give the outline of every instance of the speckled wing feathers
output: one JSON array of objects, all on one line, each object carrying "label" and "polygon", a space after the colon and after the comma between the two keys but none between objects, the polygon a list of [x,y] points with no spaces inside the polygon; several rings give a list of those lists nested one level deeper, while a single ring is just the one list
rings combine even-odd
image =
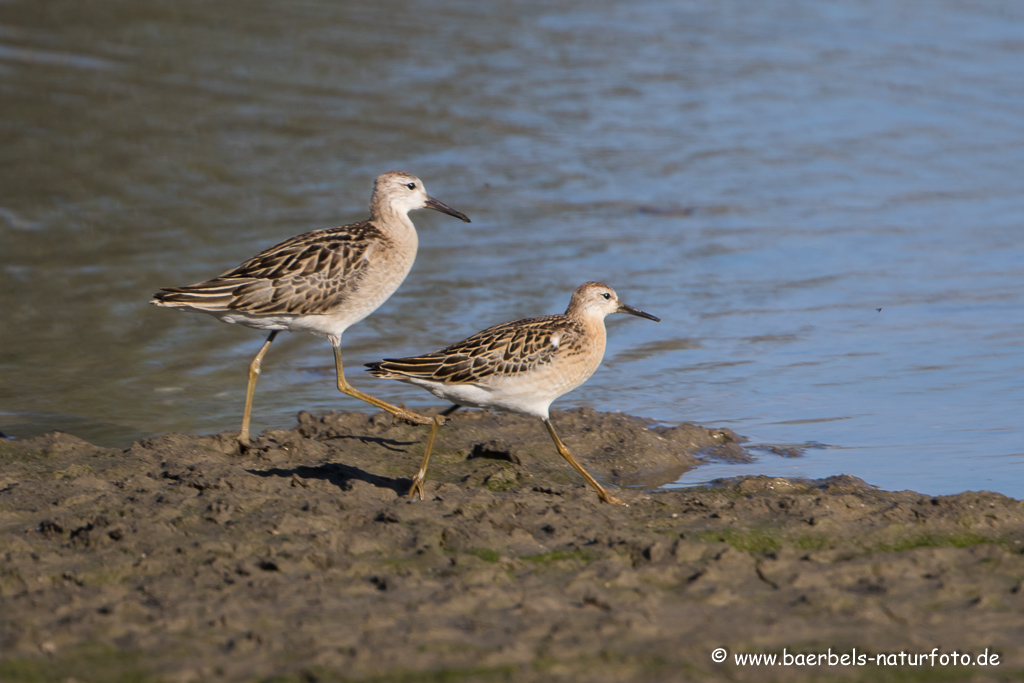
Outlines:
[{"label": "speckled wing feathers", "polygon": [[371,372],[378,376],[386,376],[391,373],[452,384],[474,383],[482,381],[493,375],[512,376],[531,371],[551,362],[559,351],[571,354],[578,349],[584,334],[579,324],[563,315],[552,315],[501,324],[487,329],[444,349],[422,356],[398,359],[386,359],[379,363],[370,364]]},{"label": "speckled wing feathers", "polygon": [[180,288],[169,288],[161,291],[156,297],[164,302],[186,304],[205,310],[237,310],[256,315],[313,315],[326,313],[343,304],[357,287],[373,248],[387,237],[368,220],[347,226],[316,231],[297,236],[272,247],[214,279]]}]

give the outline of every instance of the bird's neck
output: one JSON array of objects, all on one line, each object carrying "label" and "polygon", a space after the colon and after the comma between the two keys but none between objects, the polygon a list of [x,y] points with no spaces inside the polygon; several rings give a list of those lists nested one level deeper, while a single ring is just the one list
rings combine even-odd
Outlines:
[{"label": "bird's neck", "polygon": [[388,205],[371,204],[371,220],[396,240],[406,238],[416,239],[416,231],[407,211],[397,210]]},{"label": "bird's neck", "polygon": [[592,341],[591,352],[596,358],[597,365],[601,362],[605,350],[607,337],[604,316],[580,314],[577,311],[576,315],[569,314],[566,315],[583,328],[584,334]]}]

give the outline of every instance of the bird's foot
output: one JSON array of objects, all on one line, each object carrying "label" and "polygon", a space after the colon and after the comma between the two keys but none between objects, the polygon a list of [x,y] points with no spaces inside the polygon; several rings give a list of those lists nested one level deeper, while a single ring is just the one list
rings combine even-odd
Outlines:
[{"label": "bird's foot", "polygon": [[601,501],[610,504],[621,505],[625,507],[629,505],[623,502],[611,495],[604,491],[603,494],[599,494]]},{"label": "bird's foot", "polygon": [[408,494],[408,500],[415,500],[417,494],[421,501],[424,500],[423,479],[415,478]]},{"label": "bird's foot", "polygon": [[[422,416],[411,412],[399,409],[399,411],[392,413],[393,417],[392,426],[396,426],[400,421],[410,425],[433,425],[435,422],[435,418]],[[443,418],[439,425],[440,426],[451,424],[451,419]]]}]

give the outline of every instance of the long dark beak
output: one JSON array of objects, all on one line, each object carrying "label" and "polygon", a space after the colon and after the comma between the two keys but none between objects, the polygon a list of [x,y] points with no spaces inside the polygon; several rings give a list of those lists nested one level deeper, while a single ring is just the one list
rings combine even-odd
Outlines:
[{"label": "long dark beak", "polygon": [[460,212],[433,198],[428,196],[425,205],[425,207],[453,216],[467,223],[471,222],[468,216]]},{"label": "long dark beak", "polygon": [[660,322],[659,318],[634,307],[624,304],[620,304],[620,305],[616,312],[627,313],[639,317],[648,319],[656,322]]}]

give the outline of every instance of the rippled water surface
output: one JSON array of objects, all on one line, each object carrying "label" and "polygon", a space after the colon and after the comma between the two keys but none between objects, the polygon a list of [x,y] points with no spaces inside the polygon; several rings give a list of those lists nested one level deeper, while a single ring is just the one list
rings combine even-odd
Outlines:
[{"label": "rippled water surface", "polygon": [[[745,473],[817,477],[849,472],[879,486],[941,494],[983,488],[1024,497],[1024,78],[1024,6],[1006,2],[868,1],[477,3],[467,1],[340,3],[329,0],[236,3],[6,0],[0,4],[0,430],[18,438],[59,428],[109,446],[165,431],[212,432],[239,427],[247,364],[263,340],[262,333],[147,305],[155,289],[206,279],[293,233],[364,219],[373,177],[394,167],[420,174],[432,194],[474,218],[470,226],[433,212],[418,212],[421,253],[404,287],[371,318],[349,330],[343,342],[353,384],[393,401],[436,406],[428,393],[361,374],[361,362],[437,348],[496,322],[563,310],[575,285],[594,278],[613,285],[624,300],[662,317],[662,324],[619,315],[611,320],[606,363],[588,383],[557,403],[731,428],[758,443],[812,446],[795,459],[763,451],[752,464],[711,463],[687,475],[682,484]],[[290,427],[297,411],[363,408],[334,389],[330,345],[308,336],[286,335],[270,351],[255,399],[254,429]]]}]

